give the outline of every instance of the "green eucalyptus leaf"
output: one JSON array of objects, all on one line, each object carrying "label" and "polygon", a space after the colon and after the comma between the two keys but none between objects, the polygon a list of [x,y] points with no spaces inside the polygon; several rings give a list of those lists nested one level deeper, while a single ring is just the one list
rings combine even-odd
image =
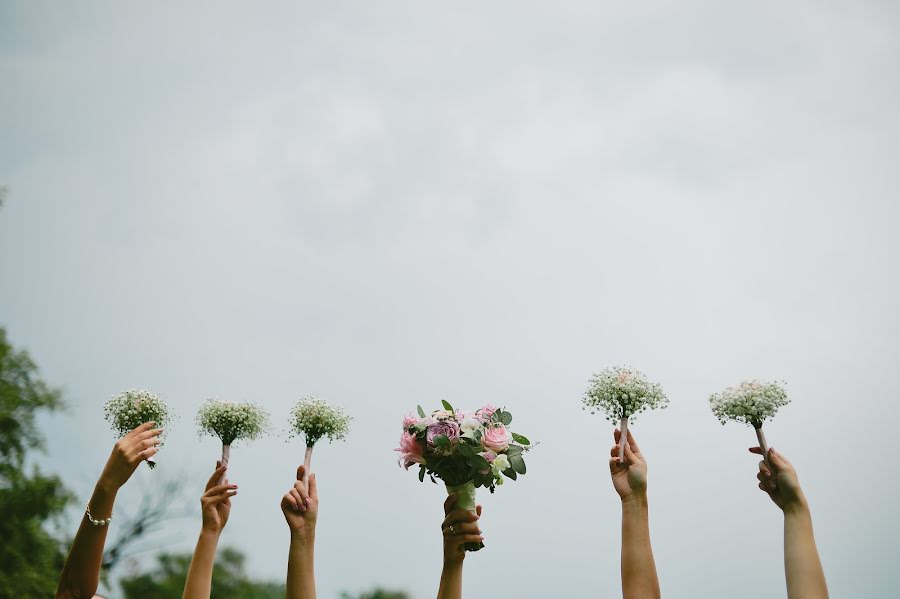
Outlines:
[{"label": "green eucalyptus leaf", "polygon": [[418,405],[417,407],[417,411],[420,418],[424,418],[426,415],[421,405]]},{"label": "green eucalyptus leaf", "polygon": [[528,438],[524,436],[517,433],[512,433],[512,437],[514,441],[521,444],[527,446],[531,444]]},{"label": "green eucalyptus leaf", "polygon": [[520,474],[526,474],[526,468],[524,460],[520,455],[515,455],[508,458],[513,469]]}]

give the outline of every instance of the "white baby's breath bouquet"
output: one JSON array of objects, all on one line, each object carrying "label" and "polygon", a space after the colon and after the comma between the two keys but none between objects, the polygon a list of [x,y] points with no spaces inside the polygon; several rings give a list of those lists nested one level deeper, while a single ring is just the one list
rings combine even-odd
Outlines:
[{"label": "white baby's breath bouquet", "polygon": [[306,443],[306,448],[304,461],[305,471],[304,478],[309,477],[313,448],[316,442],[323,438],[327,438],[331,442],[338,440],[344,440],[349,431],[349,425],[352,418],[340,407],[332,406],[318,397],[311,396],[300,399],[291,410],[289,437],[302,435]]},{"label": "white baby's breath bouquet", "polygon": [[[138,389],[132,389],[120,393],[112,397],[104,406],[104,417],[110,424],[118,437],[122,437],[145,422],[153,421],[156,428],[165,428],[170,423],[172,418],[168,407],[159,396],[146,390]],[[151,457],[146,460],[150,469],[155,468],[156,464],[155,459]]]},{"label": "white baby's breath bouquet", "polygon": [[222,465],[227,465],[230,457],[230,447],[236,441],[241,440],[250,441],[260,437],[269,429],[269,413],[258,405],[248,402],[232,402],[216,399],[208,399],[201,407],[197,415],[197,422],[201,435],[208,435],[218,437],[222,443]]},{"label": "white baby's breath bouquet", "polygon": [[764,422],[773,418],[779,409],[790,402],[783,386],[777,382],[762,382],[754,380],[743,382],[735,387],[728,387],[723,391],[710,396],[709,401],[713,413],[723,425],[729,420],[750,425],[755,429],[764,459],[768,465],[768,446],[762,428]]},{"label": "white baby's breath bouquet", "polygon": [[660,385],[651,381],[641,372],[630,368],[618,366],[607,368],[593,376],[583,397],[583,408],[593,413],[600,411],[605,412],[607,419],[614,423],[618,422],[621,433],[619,444],[619,459],[623,458],[629,420],[634,418],[638,413],[651,409],[666,408],[669,402]]}]

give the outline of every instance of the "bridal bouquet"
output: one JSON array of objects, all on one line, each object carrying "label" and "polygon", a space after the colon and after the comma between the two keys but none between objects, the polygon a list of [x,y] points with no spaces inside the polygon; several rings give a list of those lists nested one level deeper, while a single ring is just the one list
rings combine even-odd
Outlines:
[{"label": "bridal bouquet", "polygon": [[200,429],[200,434],[218,437],[222,443],[222,450],[221,459],[222,465],[227,465],[230,458],[230,447],[236,440],[255,440],[261,436],[267,431],[269,424],[269,414],[262,408],[253,403],[245,402],[240,403],[224,401],[217,399],[208,399],[201,407],[197,415],[197,423]]},{"label": "bridal bouquet", "polygon": [[[503,484],[504,476],[513,480],[527,472],[523,454],[533,446],[526,437],[509,430],[513,416],[507,411],[488,405],[473,412],[455,410],[447,401],[442,401],[443,408],[427,415],[421,406],[417,408],[418,416],[410,414],[404,417],[400,442],[400,465],[406,468],[418,464],[420,482],[427,474],[434,483],[436,476],[445,483],[448,493],[457,495],[456,509],[476,510],[475,491],[478,487],[486,487],[493,493],[496,486]],[[466,551],[476,551],[484,546],[480,543],[470,543],[465,546]]]},{"label": "bridal bouquet", "polygon": [[649,409],[666,408],[669,402],[660,385],[649,381],[643,373],[626,367],[611,367],[593,376],[583,398],[583,409],[587,409],[594,414],[598,409],[604,411],[608,420],[614,423],[618,421],[621,433],[619,444],[619,458],[623,459],[629,421],[637,414]]},{"label": "bridal bouquet", "polygon": [[763,422],[773,418],[780,407],[787,405],[790,401],[784,388],[776,382],[765,383],[754,380],[743,382],[736,387],[730,387],[719,393],[710,396],[709,401],[713,413],[723,425],[729,420],[751,425],[755,429],[765,462],[768,466],[768,447],[765,436],[762,430]]},{"label": "bridal bouquet", "polygon": [[304,483],[308,480],[310,471],[312,454],[315,443],[324,437],[332,441],[345,439],[349,429],[349,424],[352,418],[339,407],[333,407],[323,400],[315,397],[304,397],[297,402],[291,412],[291,427],[290,436],[302,435],[305,439],[306,445],[304,464],[305,468]]},{"label": "bridal bouquet", "polygon": [[[116,434],[121,437],[145,422],[154,421],[156,428],[165,428],[171,421],[169,409],[159,396],[148,391],[139,389],[133,389],[125,391],[114,396],[105,404],[104,409],[105,418],[111,425]],[[155,468],[156,464],[155,459],[151,457],[146,460],[150,469]]]}]

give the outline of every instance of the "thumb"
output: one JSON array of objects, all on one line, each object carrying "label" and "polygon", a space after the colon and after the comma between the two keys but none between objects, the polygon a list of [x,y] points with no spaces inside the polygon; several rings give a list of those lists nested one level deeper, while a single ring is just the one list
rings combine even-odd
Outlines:
[{"label": "thumb", "polygon": [[318,502],[317,483],[316,476],[315,472],[309,475],[309,494],[312,500]]},{"label": "thumb", "polygon": [[482,512],[482,505],[477,505],[476,508],[476,513],[478,517],[480,517]]},{"label": "thumb", "polygon": [[770,448],[768,454],[769,460],[771,465],[778,471],[782,471],[791,469],[791,465],[789,461],[783,456],[779,453],[774,450],[774,448]]},{"label": "thumb", "polygon": [[298,466],[296,473],[296,480],[302,480],[305,472],[305,468],[302,464],[301,466]]},{"label": "thumb", "polygon": [[631,448],[631,444],[626,442],[624,449],[625,458],[626,464],[631,465],[636,463],[640,463],[640,460]]}]

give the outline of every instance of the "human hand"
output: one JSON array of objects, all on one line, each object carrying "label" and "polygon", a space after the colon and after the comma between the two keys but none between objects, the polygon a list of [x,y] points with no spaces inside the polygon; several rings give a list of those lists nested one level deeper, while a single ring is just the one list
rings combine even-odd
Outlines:
[{"label": "human hand", "polygon": [[615,445],[611,448],[609,464],[612,481],[615,489],[623,502],[646,496],[647,480],[647,466],[646,461],[636,443],[630,429],[627,433],[623,462],[618,458],[619,452],[618,444],[621,438],[621,432],[617,428],[614,432]]},{"label": "human hand", "polygon": [[467,554],[463,547],[467,543],[482,543],[484,538],[476,521],[481,517],[482,505],[476,505],[476,514],[464,509],[453,510],[457,498],[456,494],[450,494],[444,503],[445,518],[441,526],[444,543],[444,565],[460,564]]},{"label": "human hand", "polygon": [[140,425],[118,440],[115,445],[99,479],[98,483],[108,491],[115,492],[125,484],[134,472],[141,462],[151,457],[157,453],[160,440],[159,436],[164,430],[153,428],[154,422],[150,421]]},{"label": "human hand", "polygon": [[[764,460],[759,462],[758,485],[761,490],[767,493],[774,503],[785,512],[798,508],[802,508],[805,504],[805,498],[799,484],[797,474],[791,463],[781,454],[770,447],[768,454],[768,466]],[[760,447],[750,447],[749,452],[759,455],[763,453]]]},{"label": "human hand", "polygon": [[226,524],[230,513],[231,505],[230,499],[237,494],[237,485],[229,483],[227,478],[223,478],[228,465],[222,465],[221,461],[217,461],[215,470],[206,485],[205,492],[201,497],[201,501],[203,529],[210,532],[220,533]]},{"label": "human hand", "polygon": [[302,465],[297,468],[296,479],[292,487],[283,497],[281,501],[281,509],[292,534],[292,538],[299,540],[311,540],[314,536],[319,504],[316,475],[311,473],[308,480],[308,488],[303,482],[305,469]]}]

